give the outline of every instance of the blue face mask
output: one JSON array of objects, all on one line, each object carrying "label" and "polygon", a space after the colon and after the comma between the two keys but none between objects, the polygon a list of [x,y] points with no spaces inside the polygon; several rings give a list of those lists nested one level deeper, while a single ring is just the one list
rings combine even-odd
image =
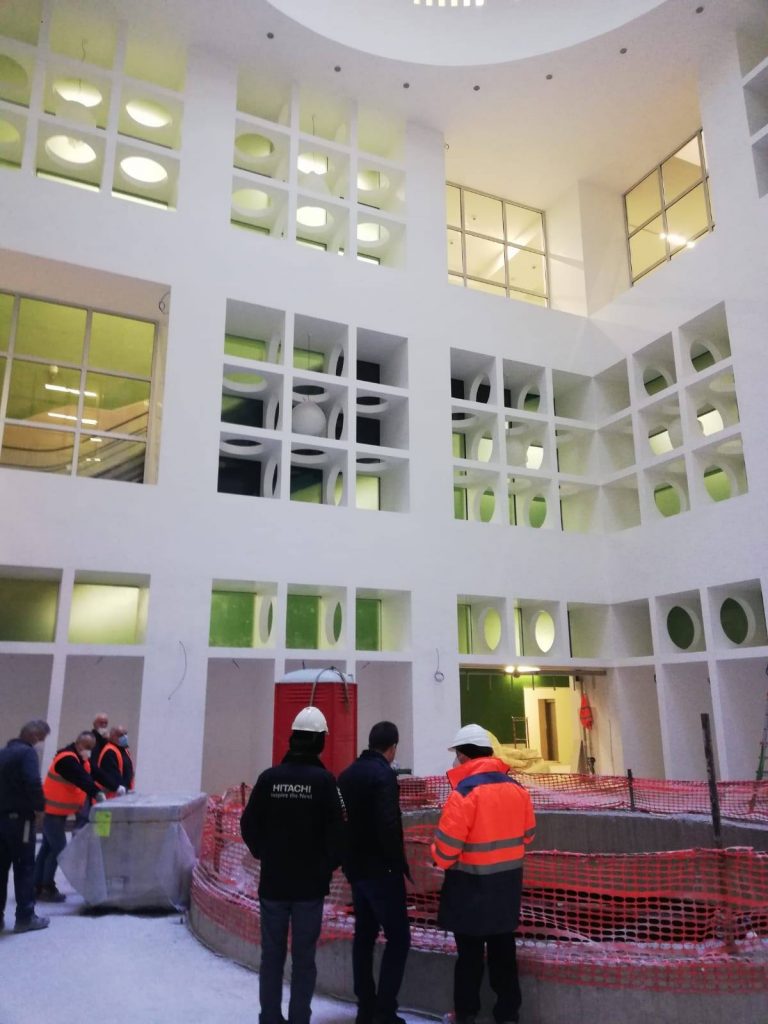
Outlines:
[{"label": "blue face mask", "polygon": [[129,745],[129,739],[127,735],[123,735],[118,739],[117,744],[120,748],[127,748]]}]

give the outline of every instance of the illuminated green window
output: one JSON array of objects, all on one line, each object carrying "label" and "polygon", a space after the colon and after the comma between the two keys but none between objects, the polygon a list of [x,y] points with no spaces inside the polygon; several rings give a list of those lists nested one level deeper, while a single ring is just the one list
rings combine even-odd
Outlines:
[{"label": "illuminated green window", "polygon": [[0,577],[0,641],[52,642],[55,637],[55,630],[59,591],[59,581]]},{"label": "illuminated green window", "polygon": [[32,298],[2,295],[0,301],[0,355],[0,377],[8,376],[7,396],[0,412],[0,465],[60,474],[143,483],[149,441],[156,323]]},{"label": "illuminated green window", "polygon": [[381,601],[377,599],[357,597],[356,602],[356,650],[371,650],[376,651],[381,650]]},{"label": "illuminated green window", "polygon": [[320,600],[318,596],[298,594],[289,594],[287,598],[286,615],[286,647],[292,649],[317,649],[319,645]]},{"label": "illuminated green window", "polygon": [[537,210],[448,182],[446,186],[447,257],[449,280],[455,284],[541,306],[548,306],[547,254],[544,213]]},{"label": "illuminated green window", "polygon": [[697,239],[714,230],[708,188],[708,178],[702,132],[697,134],[651,171],[624,196],[631,279],[633,283],[681,253],[694,247]]},{"label": "illuminated green window", "polygon": [[69,643],[96,644],[137,644],[143,641],[145,606],[144,596],[146,592],[135,586],[75,583],[73,588],[68,635]]}]

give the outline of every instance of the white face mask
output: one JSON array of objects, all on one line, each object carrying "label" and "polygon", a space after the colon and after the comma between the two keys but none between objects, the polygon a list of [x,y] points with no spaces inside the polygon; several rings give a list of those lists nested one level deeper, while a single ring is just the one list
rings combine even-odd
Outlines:
[{"label": "white face mask", "polygon": [[102,728],[99,728],[95,730],[99,736],[103,738],[107,738],[109,734],[109,730],[107,726]]},{"label": "white face mask", "polygon": [[81,750],[78,751],[80,758],[86,761],[90,760],[91,756],[91,750]]}]

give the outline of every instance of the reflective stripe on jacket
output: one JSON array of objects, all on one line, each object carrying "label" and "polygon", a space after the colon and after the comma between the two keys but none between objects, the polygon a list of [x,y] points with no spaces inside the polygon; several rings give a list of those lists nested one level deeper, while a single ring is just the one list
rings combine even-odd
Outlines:
[{"label": "reflective stripe on jacket", "polygon": [[56,754],[49,768],[43,787],[45,799],[45,813],[60,816],[66,816],[77,813],[83,805],[84,799],[84,791],[78,786],[64,779],[56,770],[61,759],[74,757],[82,768],[90,775],[90,765],[88,761],[82,762],[75,751],[65,749]]}]

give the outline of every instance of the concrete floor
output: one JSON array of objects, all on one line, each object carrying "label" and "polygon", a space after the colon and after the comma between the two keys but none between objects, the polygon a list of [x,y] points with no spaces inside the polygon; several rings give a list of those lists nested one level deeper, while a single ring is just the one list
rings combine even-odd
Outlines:
[{"label": "concrete floor", "polygon": [[[48,929],[19,935],[13,933],[15,909],[11,890],[5,914],[6,930],[0,933],[0,1024],[71,1024],[80,1019],[107,1024],[257,1024],[259,975],[209,951],[188,931],[181,914],[84,913],[82,900],[59,874],[57,885],[69,896],[64,904],[38,904],[37,913],[52,918]],[[356,1010],[352,1005],[317,995],[313,1003],[313,1024],[353,1024]],[[409,1024],[419,1024],[428,1018],[406,1014]]]}]

